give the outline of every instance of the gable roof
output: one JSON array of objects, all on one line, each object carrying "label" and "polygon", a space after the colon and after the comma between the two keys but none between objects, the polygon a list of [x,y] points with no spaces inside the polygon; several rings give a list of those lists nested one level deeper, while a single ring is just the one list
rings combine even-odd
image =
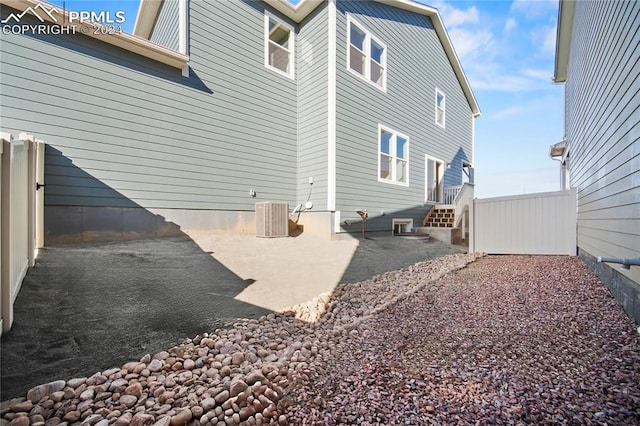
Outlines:
[{"label": "gable roof", "polygon": [[566,81],[570,47],[571,43],[571,36],[573,25],[573,19],[575,7],[575,1],[560,0],[559,5],[556,44],[556,49],[553,81],[556,83],[562,83]]},{"label": "gable roof", "polygon": [[[469,83],[437,9],[408,0],[373,0],[381,3],[412,12],[424,15],[430,18],[456,76],[461,86],[474,117],[480,116],[481,112]],[[295,6],[287,0],[261,0],[298,24],[321,4],[326,0],[302,0]],[[141,0],[138,14],[134,28],[134,35],[148,39],[155,23],[161,2],[160,0]]]}]

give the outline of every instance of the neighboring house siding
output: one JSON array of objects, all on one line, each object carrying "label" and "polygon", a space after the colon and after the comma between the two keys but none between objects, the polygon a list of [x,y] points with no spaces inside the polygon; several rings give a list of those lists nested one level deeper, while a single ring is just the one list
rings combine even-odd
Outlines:
[{"label": "neighboring house siding", "polygon": [[150,37],[150,41],[173,50],[178,51],[179,49],[179,0],[163,0],[158,16]]},{"label": "neighboring house siding", "polygon": [[[640,109],[640,66],[638,53],[640,49],[640,2],[576,2],[566,86],[566,134],[569,144],[569,162],[571,185],[578,189],[578,247],[594,257],[600,256],[626,258],[640,256]],[[615,269],[637,283],[640,283],[640,268],[632,266],[631,270]]]},{"label": "neighboring house siding", "polygon": [[[428,209],[425,205],[425,154],[452,164],[445,174],[444,185],[460,184],[462,180],[462,160],[472,161],[472,112],[439,39],[428,17],[375,2],[360,1],[356,2],[337,1],[337,34],[337,210],[341,210],[341,219],[350,222],[360,220],[355,211],[364,208],[369,212],[368,230],[390,230],[393,217],[414,219],[414,226],[419,226]],[[347,12],[387,47],[387,74],[386,93],[354,75],[347,68]],[[409,187],[378,182],[378,124],[388,127],[409,137]],[[446,125],[444,129],[435,123],[435,87],[446,93]]]},{"label": "neighboring house siding", "polygon": [[[297,42],[298,111],[298,188],[297,197],[299,203],[305,203],[308,197],[314,206],[313,211],[327,211],[328,143],[328,129],[327,125],[328,115],[328,85],[327,80],[328,68],[327,33],[328,35],[327,7],[323,4],[300,24]],[[309,178],[313,179],[313,185],[309,185]]]},{"label": "neighboring house siding", "polygon": [[[264,67],[264,8],[262,3],[231,1],[191,1],[190,77],[182,77],[180,71],[83,36],[35,36],[3,35],[0,50],[2,57],[2,80],[1,129],[15,134],[25,130],[48,143],[46,205],[51,206],[138,206],[148,209],[210,209],[252,212],[256,201],[296,201],[296,82],[268,70]],[[248,194],[252,188],[258,193],[254,199]],[[12,10],[3,6],[3,16]]]}]

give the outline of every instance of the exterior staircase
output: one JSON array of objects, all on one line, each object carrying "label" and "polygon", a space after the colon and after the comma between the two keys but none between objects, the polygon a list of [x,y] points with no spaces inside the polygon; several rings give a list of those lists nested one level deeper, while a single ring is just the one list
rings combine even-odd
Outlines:
[{"label": "exterior staircase", "polygon": [[473,185],[466,183],[462,185],[451,189],[451,195],[446,198],[446,202],[451,204],[436,204],[432,206],[424,219],[421,227],[413,228],[413,232],[423,235],[428,235],[432,238],[450,244],[464,244],[468,243],[467,234],[469,227],[469,206],[473,199]]},{"label": "exterior staircase", "polygon": [[455,207],[451,206],[432,206],[432,207],[424,219],[422,226],[424,227],[447,228],[453,228],[455,219]]}]

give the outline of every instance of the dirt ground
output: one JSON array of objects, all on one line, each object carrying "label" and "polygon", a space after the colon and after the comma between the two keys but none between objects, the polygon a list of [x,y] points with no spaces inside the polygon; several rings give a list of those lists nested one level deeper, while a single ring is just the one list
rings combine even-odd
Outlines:
[{"label": "dirt ground", "polygon": [[[433,241],[385,236],[343,241],[316,240],[304,237],[266,240],[248,236],[228,236],[177,238],[71,245],[45,248],[26,277],[14,307],[15,322],[11,331],[2,335],[0,346],[2,380],[0,400],[23,396],[33,386],[53,380],[87,376],[161,350],[240,318],[255,318],[331,290],[340,283],[361,281],[383,272],[401,268],[417,262],[464,251],[464,247],[452,246]],[[298,259],[282,266],[276,259]]]}]

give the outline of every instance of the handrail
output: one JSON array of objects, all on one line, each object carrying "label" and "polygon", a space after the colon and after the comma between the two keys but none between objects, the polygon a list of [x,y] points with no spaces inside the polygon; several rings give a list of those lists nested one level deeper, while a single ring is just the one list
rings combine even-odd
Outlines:
[{"label": "handrail", "polygon": [[443,204],[450,205],[454,204],[455,200],[458,196],[463,186],[464,185],[457,185],[455,186],[448,186],[444,188],[443,193]]},{"label": "handrail", "polygon": [[466,182],[460,185],[460,190],[455,198],[454,202],[455,210],[455,220],[454,227],[459,227],[462,220],[464,216],[463,213],[469,209],[469,206],[473,199],[474,193],[474,185]]}]

